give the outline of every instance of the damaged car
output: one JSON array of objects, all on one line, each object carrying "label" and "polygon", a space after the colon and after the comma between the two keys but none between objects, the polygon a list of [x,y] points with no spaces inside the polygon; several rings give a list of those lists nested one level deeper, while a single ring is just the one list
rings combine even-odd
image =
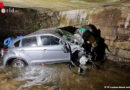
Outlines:
[{"label": "damaged car", "polygon": [[[103,59],[103,58],[105,54],[105,48],[107,47],[105,43],[103,38],[101,38],[100,31],[99,29],[98,31],[94,25],[84,25],[84,26],[76,28],[77,27],[68,26],[70,27],[57,28],[53,28],[41,30],[38,31],[25,36],[24,37],[15,39],[10,46],[6,49],[7,53],[5,54],[4,54],[2,62],[4,66],[10,65],[14,67],[23,67],[27,65],[38,64],[48,64],[66,62],[70,62],[69,66],[76,66],[79,68],[78,72],[86,71],[87,67],[86,66],[87,61],[92,63],[92,65],[96,66],[94,62],[93,61],[99,60]],[[75,63],[79,62],[78,63],[78,64]]]},{"label": "damaged car", "polygon": [[[74,38],[72,34],[68,32],[59,30],[59,29],[53,29],[49,30],[40,30],[40,35],[39,33],[35,33],[22,37],[24,38],[19,39],[15,39],[10,46],[6,49],[7,53],[5,55],[4,53],[3,59],[2,61],[4,66],[9,65],[13,66],[14,67],[24,67],[25,65],[36,64],[56,63],[63,62],[69,62],[70,60],[70,52],[68,46],[67,47],[68,43],[73,47],[71,48],[75,49],[79,47],[79,46],[74,44]],[[42,33],[44,34],[41,34]]]}]

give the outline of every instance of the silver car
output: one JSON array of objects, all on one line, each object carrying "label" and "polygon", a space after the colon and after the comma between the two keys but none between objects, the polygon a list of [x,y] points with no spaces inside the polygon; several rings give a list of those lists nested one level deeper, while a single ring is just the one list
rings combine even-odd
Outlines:
[{"label": "silver car", "polygon": [[69,44],[71,47],[71,49],[75,49],[79,47],[79,45],[76,45],[74,42],[76,41],[71,33],[59,30],[48,30],[50,31],[46,33],[46,30],[40,30],[42,31],[25,36],[21,39],[18,39],[14,40],[12,44],[8,49],[7,53],[4,55],[2,60],[3,66],[10,65],[14,67],[24,67],[25,65],[36,64],[41,64],[56,63],[65,62],[69,62],[71,58],[71,52],[67,49],[69,49],[67,45]]}]

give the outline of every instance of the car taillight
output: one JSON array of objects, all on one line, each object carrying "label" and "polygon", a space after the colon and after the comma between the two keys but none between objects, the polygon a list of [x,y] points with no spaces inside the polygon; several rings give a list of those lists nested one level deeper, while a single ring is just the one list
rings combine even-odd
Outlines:
[{"label": "car taillight", "polygon": [[5,52],[9,51],[7,50],[9,49],[4,49]]},{"label": "car taillight", "polygon": [[1,56],[5,55],[6,53],[7,55],[8,49],[1,49],[0,52]]},{"label": "car taillight", "polygon": [[7,54],[7,52],[3,52],[3,55]]},{"label": "car taillight", "polygon": [[7,54],[8,49],[4,49],[3,55]]},{"label": "car taillight", "polygon": [[4,49],[2,53],[2,55],[8,54],[7,53],[8,49]]}]

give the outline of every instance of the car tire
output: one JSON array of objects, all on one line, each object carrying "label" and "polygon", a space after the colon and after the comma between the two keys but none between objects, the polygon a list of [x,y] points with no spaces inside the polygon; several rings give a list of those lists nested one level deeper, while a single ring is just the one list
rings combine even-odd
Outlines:
[{"label": "car tire", "polygon": [[20,68],[25,67],[25,62],[23,60],[19,59],[14,59],[11,64],[12,67],[16,68]]}]

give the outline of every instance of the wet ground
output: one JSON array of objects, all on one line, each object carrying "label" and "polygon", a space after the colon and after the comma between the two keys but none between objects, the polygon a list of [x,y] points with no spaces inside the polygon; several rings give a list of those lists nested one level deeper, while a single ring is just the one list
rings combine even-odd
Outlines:
[{"label": "wet ground", "polygon": [[[75,74],[70,71],[66,63],[49,65],[41,66],[39,65],[35,66],[31,66],[21,69],[9,68],[11,67],[6,68],[0,67],[0,90],[103,90],[105,86],[130,86],[130,74],[128,65],[121,63],[117,63],[119,64],[109,61],[107,61],[103,64],[105,65],[101,65],[101,69],[97,70],[93,69],[90,70],[87,75],[81,76]],[[109,90],[111,90],[110,88]],[[112,90],[114,90],[113,88]],[[116,90],[118,90],[117,88]]]}]

